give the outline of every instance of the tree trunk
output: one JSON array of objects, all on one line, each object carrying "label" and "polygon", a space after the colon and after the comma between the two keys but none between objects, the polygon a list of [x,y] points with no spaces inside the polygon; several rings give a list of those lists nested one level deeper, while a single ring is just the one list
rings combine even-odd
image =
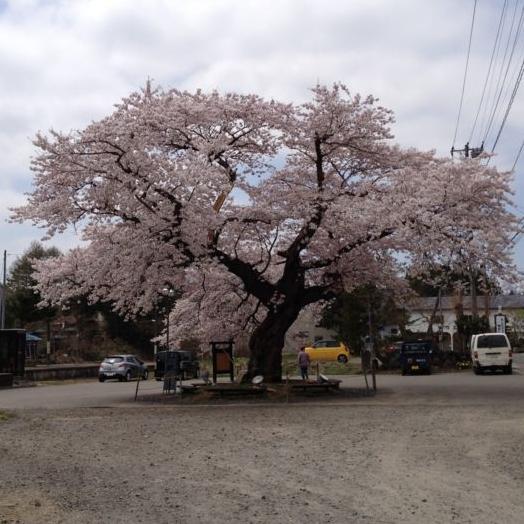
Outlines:
[{"label": "tree trunk", "polygon": [[249,341],[250,357],[247,378],[248,380],[258,375],[264,376],[264,382],[277,383],[282,381],[282,350],[284,346],[285,336],[288,330],[297,318],[300,311],[294,304],[281,304],[275,312],[270,312],[264,320],[254,331]]}]

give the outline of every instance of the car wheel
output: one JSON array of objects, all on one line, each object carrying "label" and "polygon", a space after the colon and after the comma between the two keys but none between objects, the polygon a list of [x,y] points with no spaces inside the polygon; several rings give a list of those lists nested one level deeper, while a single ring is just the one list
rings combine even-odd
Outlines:
[{"label": "car wheel", "polygon": [[337,357],[337,361],[340,363],[344,363],[344,364],[348,362],[348,359],[346,355],[340,355]]},{"label": "car wheel", "polygon": [[125,381],[130,381],[132,377],[131,371],[129,370],[128,370],[125,375]]},{"label": "car wheel", "polygon": [[105,381],[105,377],[104,375],[100,375],[99,378],[99,382],[103,382]]},{"label": "car wheel", "polygon": [[142,377],[142,380],[148,380],[148,370],[144,370]]},{"label": "car wheel", "polygon": [[511,365],[506,366],[503,371],[504,371],[505,374],[512,374],[512,365],[510,364]]}]

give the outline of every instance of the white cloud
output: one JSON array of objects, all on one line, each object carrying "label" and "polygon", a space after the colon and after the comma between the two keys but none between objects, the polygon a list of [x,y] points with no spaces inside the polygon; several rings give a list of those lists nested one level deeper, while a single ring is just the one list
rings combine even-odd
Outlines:
[{"label": "white cloud", "polygon": [[[448,154],[451,145],[464,67],[472,3],[447,0],[436,2],[372,0],[319,2],[311,0],[283,0],[267,2],[252,0],[203,0],[188,2],[165,0],[11,0],[0,2],[0,151],[3,159],[0,168],[0,197],[3,205],[0,219],[6,216],[5,208],[30,188],[31,140],[36,131],[52,128],[67,130],[80,127],[111,112],[113,103],[142,85],[149,76],[165,87],[196,88],[256,92],[265,96],[297,101],[306,98],[308,88],[315,84],[342,81],[355,91],[378,96],[383,104],[395,111],[397,120],[393,130],[399,142]],[[499,14],[500,3],[479,3],[465,103],[457,146],[467,140],[488,62]],[[524,104],[516,103],[500,148],[500,166],[510,167],[523,137]],[[0,223],[0,247],[39,237],[41,233],[28,227]],[[516,184],[518,201],[524,194],[524,183],[517,177]],[[23,234],[13,233],[15,227],[24,227]],[[70,236],[59,242],[74,242]]]}]

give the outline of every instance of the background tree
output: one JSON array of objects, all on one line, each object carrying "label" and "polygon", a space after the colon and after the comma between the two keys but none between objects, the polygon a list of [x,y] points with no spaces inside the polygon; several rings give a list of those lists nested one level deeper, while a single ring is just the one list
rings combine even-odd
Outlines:
[{"label": "background tree", "polygon": [[[40,322],[44,322],[49,330],[49,322],[54,322],[60,314],[67,314],[75,319],[75,326],[82,336],[93,339],[93,319],[100,313],[104,319],[104,336],[124,342],[144,355],[152,356],[152,346],[151,339],[156,335],[158,330],[153,321],[163,324],[165,316],[165,309],[162,305],[167,299],[160,299],[160,305],[148,315],[130,320],[115,312],[109,303],[89,304],[86,297],[77,296],[75,300],[68,304],[66,311],[60,312],[57,307],[39,307],[42,297],[35,287],[37,282],[34,277],[36,261],[60,256],[60,251],[55,247],[44,247],[41,243],[33,242],[27,250],[11,266],[7,282],[7,288],[6,327],[11,328],[26,328],[31,325],[33,329]],[[96,348],[92,348],[90,353],[96,355]]]},{"label": "background tree", "polygon": [[473,334],[484,333],[491,331],[489,323],[489,319],[485,316],[459,314],[456,320],[457,331],[458,335],[457,340],[459,348],[455,351],[467,352],[467,346]]},{"label": "background tree", "polygon": [[[477,320],[474,322],[479,322],[477,296],[482,294],[486,295],[493,294],[499,294],[501,289],[497,282],[487,278],[485,272],[470,268],[468,272],[451,270],[448,266],[432,267],[426,275],[408,276],[408,281],[410,286],[419,296],[435,298],[434,307],[428,323],[427,335],[433,334],[433,326],[437,317],[439,306],[439,301],[446,295],[451,295],[464,290],[471,295],[471,299],[473,315]],[[461,309],[456,316],[461,317],[463,314]]]},{"label": "background tree", "polygon": [[56,307],[49,307],[39,308],[38,304],[42,299],[39,292],[35,288],[37,283],[33,275],[35,271],[35,261],[47,259],[60,256],[60,251],[55,247],[47,248],[37,242],[33,242],[27,250],[11,266],[6,284],[7,288],[6,303],[6,327],[11,328],[24,328],[28,323],[43,320],[48,320],[56,314]]},{"label": "background tree", "polygon": [[371,334],[376,341],[380,327],[390,324],[404,326],[406,320],[404,311],[395,302],[394,298],[390,292],[369,285],[357,288],[348,293],[344,292],[338,295],[324,310],[321,325],[336,330],[344,341],[349,344],[352,349],[360,353],[363,347],[363,340],[369,333],[369,317],[371,311]]},{"label": "background tree", "polygon": [[249,95],[154,90],[149,86],[123,100],[113,114],[79,132],[39,134],[34,142],[40,152],[31,165],[35,173],[35,188],[26,206],[17,210],[15,218],[47,226],[49,236],[76,223],[89,247],[73,249],[66,257],[39,265],[39,289],[52,304],[83,293],[92,301],[111,301],[117,309],[134,314],[151,309],[165,287],[180,290],[181,296],[171,314],[172,337],[200,336],[204,340],[250,332],[249,375],[262,374],[269,380],[281,380],[281,355],[285,334],[302,309],[359,286],[380,282],[385,288],[405,264],[415,273],[445,260],[453,268],[482,259],[489,274],[512,274],[508,247],[517,222],[508,210],[510,176],[470,158],[459,163],[435,158],[433,154],[401,149],[390,143],[392,114],[372,97],[362,98],[340,85],[313,88],[311,100],[301,105],[283,104]]}]

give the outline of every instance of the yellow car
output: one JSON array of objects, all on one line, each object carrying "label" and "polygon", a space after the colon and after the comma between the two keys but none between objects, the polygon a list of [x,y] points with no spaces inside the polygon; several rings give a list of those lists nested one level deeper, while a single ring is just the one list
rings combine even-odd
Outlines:
[{"label": "yellow car", "polygon": [[334,340],[321,340],[316,342],[311,346],[305,348],[305,352],[309,355],[311,361],[337,361],[341,363],[347,363],[350,356],[350,352],[347,346],[342,342],[338,342]]}]

